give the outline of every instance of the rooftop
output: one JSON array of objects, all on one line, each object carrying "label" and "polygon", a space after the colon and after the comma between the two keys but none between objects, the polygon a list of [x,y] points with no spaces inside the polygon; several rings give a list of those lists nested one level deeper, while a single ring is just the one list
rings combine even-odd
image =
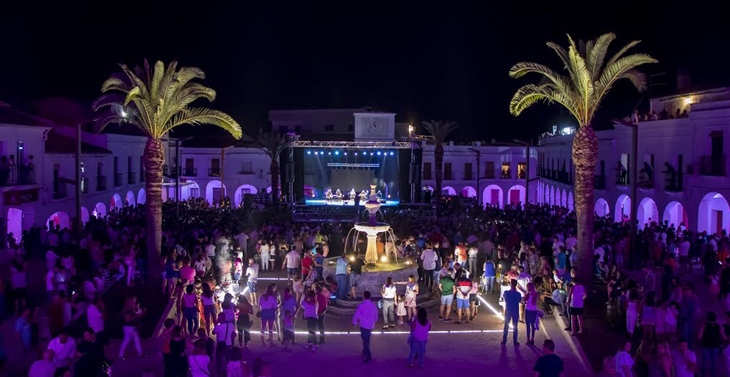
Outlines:
[{"label": "rooftop", "polygon": [[[77,144],[76,139],[63,135],[59,134],[53,130],[51,130],[48,135],[45,145],[45,152],[48,154],[75,154],[76,152]],[[112,152],[104,148],[96,146],[90,143],[82,142],[81,149],[82,154],[112,154]]]},{"label": "rooftop", "polygon": [[52,123],[48,120],[25,113],[15,109],[3,102],[0,102],[0,124],[27,126],[48,127],[52,127]]}]

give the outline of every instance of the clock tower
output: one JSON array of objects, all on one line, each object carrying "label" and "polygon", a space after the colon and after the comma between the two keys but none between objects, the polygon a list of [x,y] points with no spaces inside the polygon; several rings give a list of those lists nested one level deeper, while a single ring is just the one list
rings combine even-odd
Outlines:
[{"label": "clock tower", "polygon": [[395,113],[382,113],[368,112],[366,113],[354,113],[355,121],[355,141],[395,141]]}]

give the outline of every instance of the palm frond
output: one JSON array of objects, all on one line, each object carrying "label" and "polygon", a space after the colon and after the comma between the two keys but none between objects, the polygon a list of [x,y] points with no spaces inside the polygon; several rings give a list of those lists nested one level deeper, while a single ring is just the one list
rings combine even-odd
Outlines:
[{"label": "palm frond", "polygon": [[517,90],[510,102],[510,114],[518,116],[525,110],[539,101],[543,101],[549,104],[554,103],[558,103],[567,109],[574,117],[578,118],[578,110],[575,96],[571,96],[553,87],[549,84],[540,86],[533,84],[527,84]]},{"label": "palm frond", "polygon": [[612,33],[607,33],[598,37],[595,41],[591,41],[586,53],[586,64],[588,69],[591,74],[591,80],[594,81],[598,79],[601,70],[606,58],[608,49],[613,40],[617,37]]},{"label": "palm frond", "polygon": [[[596,91],[594,101],[600,103],[618,79],[624,77],[630,79],[638,91],[642,91],[646,89],[645,78],[641,77],[644,74],[637,75],[638,71],[634,70],[639,66],[646,64],[650,64],[657,63],[657,60],[646,54],[632,54],[619,59],[612,64],[606,66],[596,84]],[[631,72],[627,75],[624,75],[628,72]],[[631,80],[633,78],[636,80]]]},{"label": "palm frond", "polygon": [[426,131],[433,136],[436,143],[443,143],[448,135],[450,133],[459,126],[454,122],[450,121],[432,120],[430,121],[424,121],[422,124]]},{"label": "palm frond", "polygon": [[176,127],[184,124],[193,125],[202,125],[207,124],[216,126],[225,130],[231,134],[235,139],[240,139],[242,135],[242,130],[239,124],[231,117],[227,114],[223,112],[206,108],[190,108],[180,112],[175,115],[167,126],[163,129],[158,137],[161,137]]},{"label": "palm frond", "polygon": [[290,146],[291,140],[287,134],[281,134],[269,132],[260,133],[253,139],[255,147],[267,154],[273,161],[278,161],[280,154]]},{"label": "palm frond", "polygon": [[574,44],[568,49],[570,62],[569,70],[571,73],[570,77],[578,97],[578,101],[577,112],[580,117],[578,119],[581,124],[587,124],[589,120],[586,116],[591,106],[590,102],[593,96],[594,86],[591,79],[591,75],[586,66],[584,58],[579,53]]},{"label": "palm frond", "polygon": [[624,56],[630,49],[636,46],[642,42],[639,40],[635,40],[630,42],[621,48],[617,53],[612,56],[610,60],[606,63],[606,66],[610,66],[614,64],[617,60]]},{"label": "palm frond", "polygon": [[568,52],[561,46],[553,42],[547,42],[547,46],[553,50],[558,56],[563,63],[564,65],[563,69],[567,69],[569,64]]}]

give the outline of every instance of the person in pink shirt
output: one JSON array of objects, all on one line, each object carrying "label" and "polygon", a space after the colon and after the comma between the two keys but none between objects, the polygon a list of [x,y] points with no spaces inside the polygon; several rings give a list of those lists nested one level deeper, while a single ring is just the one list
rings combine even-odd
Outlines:
[{"label": "person in pink shirt", "polygon": [[185,282],[189,284],[193,283],[196,276],[196,271],[191,265],[191,261],[190,257],[185,257],[183,262],[183,266],[180,270],[180,278]]}]

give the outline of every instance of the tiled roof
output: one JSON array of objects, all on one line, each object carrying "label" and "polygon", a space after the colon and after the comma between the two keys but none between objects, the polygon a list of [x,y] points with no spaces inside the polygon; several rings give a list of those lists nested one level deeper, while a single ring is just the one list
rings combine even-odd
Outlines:
[{"label": "tiled roof", "polygon": [[[59,134],[52,130],[49,134],[45,143],[45,152],[48,154],[75,154],[76,150],[77,142],[74,138]],[[112,154],[112,152],[106,149],[86,142],[82,142],[81,149],[82,154]]]}]

